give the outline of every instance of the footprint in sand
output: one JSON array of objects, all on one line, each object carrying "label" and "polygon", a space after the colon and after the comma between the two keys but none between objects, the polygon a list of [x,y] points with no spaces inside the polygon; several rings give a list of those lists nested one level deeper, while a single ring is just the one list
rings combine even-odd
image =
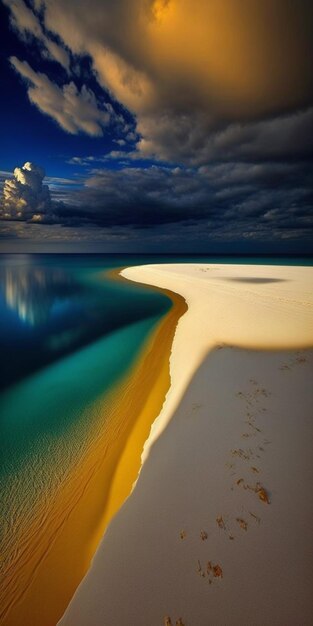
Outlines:
[{"label": "footprint in sand", "polygon": [[219,528],[223,530],[226,530],[226,525],[224,520],[222,516],[218,516],[216,519],[216,522]]},{"label": "footprint in sand", "polygon": [[240,518],[236,518],[236,520],[239,525],[241,529],[247,531],[248,525],[248,524],[244,519]]},{"label": "footprint in sand", "polygon": [[212,566],[211,562],[208,562],[207,567],[208,574],[210,572],[214,573],[213,574],[213,577],[218,579],[219,578],[223,578],[223,571],[220,565],[219,564],[213,565]]},{"label": "footprint in sand", "polygon": [[202,568],[200,560],[198,560],[198,563],[197,572],[200,576],[204,578],[206,575],[205,571]]},{"label": "footprint in sand", "polygon": [[218,580],[223,578],[223,572],[222,568],[220,564],[215,564],[215,565],[210,561],[207,562],[206,568],[205,570],[203,569],[200,561],[198,559],[198,564],[197,573],[203,578],[204,578],[208,577],[209,581],[209,585],[210,584],[215,580],[213,579]]},{"label": "footprint in sand", "polygon": [[298,364],[302,364],[307,362],[307,358],[303,356],[299,355],[296,359],[296,361]]},{"label": "footprint in sand", "polygon": [[289,366],[285,364],[283,364],[279,369],[282,371],[287,371],[291,369],[290,366]]},{"label": "footprint in sand", "polygon": [[236,456],[245,461],[247,461],[253,458],[253,451],[249,448],[250,449],[246,449],[238,448],[239,449],[235,449],[231,450],[231,454],[232,456]]},{"label": "footprint in sand", "polygon": [[202,405],[200,404],[193,404],[192,407],[192,411],[196,411],[200,409]]},{"label": "footprint in sand", "polygon": [[250,427],[257,432],[260,433],[262,432],[261,429],[256,426],[248,420],[246,420],[245,423],[247,423],[249,426]]},{"label": "footprint in sand", "polygon": [[240,478],[240,479],[236,481],[236,485],[239,486],[243,487],[243,489],[252,491],[253,492],[258,495],[259,499],[263,502],[269,504],[270,502],[268,493],[262,485],[258,482],[254,485],[251,485],[245,482],[243,478]]},{"label": "footprint in sand", "polygon": [[230,540],[234,540],[235,538],[235,537],[232,533],[228,527],[228,526],[224,520],[223,516],[221,515],[216,518],[216,522],[219,528],[225,532],[229,533],[228,534],[228,539]]},{"label": "footprint in sand", "polygon": [[[261,428],[259,428],[257,421],[257,417],[267,410],[265,406],[262,406],[262,398],[267,399],[271,394],[266,388],[261,386],[257,380],[252,378],[248,381],[253,387],[253,391],[246,393],[239,391],[236,393],[236,397],[244,402],[245,406],[245,417],[244,422],[252,430],[243,432],[240,437],[247,439],[254,437],[255,442],[253,447],[237,448],[230,449],[230,455],[237,458],[238,462],[227,462],[225,465],[229,472],[230,476],[237,476],[237,479],[230,488],[233,491],[239,487],[251,493],[251,498],[257,496],[257,499],[265,504],[270,504],[269,492],[258,482],[250,485],[248,478],[240,477],[239,471],[245,474],[243,466],[239,469],[241,461],[248,462],[254,459],[260,459],[264,454],[265,450],[264,446],[268,445],[272,442],[265,438]],[[261,521],[260,517],[251,511],[247,510],[242,505],[242,512],[245,517],[233,517],[233,522],[242,530],[247,532],[249,525],[246,518],[249,514],[252,523],[260,525]],[[233,526],[225,522],[225,517],[218,515],[216,522],[219,529],[225,532],[225,536],[230,540],[234,540],[237,534],[232,527]],[[253,474],[260,474],[261,468],[251,465],[246,469]]]},{"label": "footprint in sand", "polygon": [[282,371],[290,371],[293,367],[298,365],[302,365],[308,361],[307,357],[302,354],[303,353],[298,353],[296,357],[292,359],[290,359],[288,363],[281,364],[283,365],[278,368]]}]

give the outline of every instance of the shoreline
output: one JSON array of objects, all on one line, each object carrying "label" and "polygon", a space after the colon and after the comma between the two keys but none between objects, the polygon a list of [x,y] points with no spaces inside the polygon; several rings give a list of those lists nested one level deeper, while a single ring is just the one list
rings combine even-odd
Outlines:
[{"label": "shoreline", "polygon": [[[313,510],[310,485],[313,475],[309,444],[312,439],[311,411],[313,400],[310,384],[313,360],[312,345],[312,268],[267,266],[212,266],[186,264],[167,266],[145,266],[128,268],[122,273],[130,279],[170,289],[186,298],[189,310],[177,325],[170,361],[172,383],[161,412],[155,421],[145,447],[142,467],[135,489],[113,520],[95,555],[92,565],[59,624],[63,626],[97,626],[101,623],[142,626],[164,624],[168,615],[174,623],[180,616],[186,626],[207,626],[208,620],[217,625],[262,624],[268,619],[274,624],[293,624],[300,614],[303,625],[309,624],[313,614],[310,586],[312,582],[312,562],[305,557],[311,548],[310,515]],[[261,486],[271,504],[260,500]],[[269,597],[271,593],[278,597],[278,606],[274,606]]]},{"label": "shoreline", "polygon": [[[33,626],[54,626],[63,613],[78,585],[87,571],[98,544],[110,520],[131,491],[140,467],[140,455],[143,444],[148,436],[152,418],[159,413],[169,386],[169,355],[178,317],[185,311],[185,303],[181,297],[170,294],[173,306],[148,337],[135,363],[121,382],[105,396],[105,405],[100,397],[88,410],[103,411],[107,418],[101,431],[91,436],[88,451],[72,471],[67,481],[44,508],[35,512],[30,535],[35,538],[32,551],[27,554],[27,561],[23,555],[27,542],[12,571],[8,571],[5,601],[1,610],[7,609],[2,622],[5,626],[25,625],[25,615],[31,620]],[[12,605],[10,593],[11,584],[13,590]],[[42,530],[43,516],[46,521]]]},{"label": "shoreline", "polygon": [[[178,325],[174,339],[170,365],[172,384],[161,413],[153,425],[151,435],[145,445],[144,459],[150,448],[166,426],[188,387],[193,376],[209,352],[216,347],[227,346],[236,346],[251,349],[263,350],[313,348],[312,320],[313,300],[311,286],[313,278],[313,269],[309,267],[277,266],[210,265],[202,264],[172,264],[170,265],[151,265],[126,268],[122,273],[124,277],[137,282],[146,281],[161,288],[169,287],[174,293],[181,293],[185,299],[188,307],[187,313]],[[288,278],[291,273],[299,293],[289,293]],[[307,277],[298,285],[299,270]]]}]

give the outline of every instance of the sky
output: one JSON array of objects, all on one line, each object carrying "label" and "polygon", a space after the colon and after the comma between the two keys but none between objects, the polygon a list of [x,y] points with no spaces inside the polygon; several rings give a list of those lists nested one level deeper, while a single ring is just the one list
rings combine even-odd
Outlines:
[{"label": "sky", "polygon": [[137,0],[0,0],[0,68],[1,84],[0,123],[0,252],[55,251],[73,252],[248,253],[313,253],[312,165],[313,109],[313,75],[311,65],[313,46],[313,10],[311,0]]}]

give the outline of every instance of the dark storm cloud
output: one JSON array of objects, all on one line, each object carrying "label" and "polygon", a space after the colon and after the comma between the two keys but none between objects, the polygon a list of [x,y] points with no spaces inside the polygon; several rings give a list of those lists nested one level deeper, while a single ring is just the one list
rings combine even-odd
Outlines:
[{"label": "dark storm cloud", "polygon": [[95,226],[105,228],[154,229],[155,234],[166,225],[172,225],[178,233],[187,233],[191,226],[194,232],[220,237],[232,238],[236,235],[248,236],[248,232],[268,238],[284,236],[289,228],[293,236],[299,235],[307,237],[312,226],[312,195],[310,189],[310,169],[308,165],[290,164],[262,164],[230,163],[222,165],[218,164],[200,172],[194,169],[153,167],[147,169],[137,168],[125,168],[119,171],[97,170],[88,180],[84,189],[70,194],[66,204],[55,204],[52,216],[47,217],[55,223],[76,227]]},{"label": "dark storm cloud", "polygon": [[[101,156],[74,156],[66,161],[74,167],[84,168],[83,189],[56,191],[51,206],[41,213],[41,224],[77,233],[89,228],[132,235],[144,229],[146,233],[164,237],[184,236],[196,240],[200,236],[209,236],[219,240],[308,238],[312,223],[312,185],[313,89],[311,63],[313,48],[312,26],[313,8],[307,0],[292,2],[284,0],[198,0],[196,12],[194,0],[79,0],[44,0],[40,3],[25,4],[23,0],[5,1],[11,10],[14,27],[20,34],[31,33],[68,72],[65,84],[59,84],[25,61],[11,58],[14,68],[27,84],[29,98],[43,112],[51,117],[69,134],[83,133],[100,138],[115,118],[113,108],[101,104],[100,92],[106,93],[133,117],[132,129],[124,120],[117,120],[124,128],[116,137],[118,149]],[[89,59],[90,76],[100,89],[95,91],[84,74],[84,86],[78,89],[70,60]],[[97,163],[107,169],[91,170]]]},{"label": "dark storm cloud", "polygon": [[[153,166],[148,168],[124,167],[119,170],[94,170],[81,189],[75,190],[64,184],[64,189],[56,188],[53,193],[53,199],[39,211],[30,206],[19,213],[19,221],[41,223],[54,237],[57,228],[65,233],[72,232],[73,238],[82,237],[87,230],[95,235],[96,231],[111,232],[113,238],[117,235],[133,237],[144,231],[146,237],[166,237],[165,228],[172,239],[179,237],[209,237],[214,240],[261,239],[269,240],[293,238],[309,239],[313,226],[311,176],[311,166],[309,162],[293,163],[260,163],[230,162],[213,164],[199,169],[194,168]],[[6,221],[13,219],[7,212]]]},{"label": "dark storm cloud", "polygon": [[312,159],[313,113],[313,107],[290,114],[254,122],[246,121],[220,124],[217,130],[212,129],[203,119],[198,122],[190,117],[185,117],[180,121],[178,117],[174,126],[169,118],[162,119],[155,130],[152,143],[145,146],[143,153],[148,155],[153,143],[153,154],[168,160],[177,160],[199,166],[203,164],[218,160],[223,161],[242,160],[251,161]]}]

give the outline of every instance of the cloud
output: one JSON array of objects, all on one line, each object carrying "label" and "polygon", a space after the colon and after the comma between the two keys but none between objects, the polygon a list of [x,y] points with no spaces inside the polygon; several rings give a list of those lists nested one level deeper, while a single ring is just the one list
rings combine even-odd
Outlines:
[{"label": "cloud", "polygon": [[69,72],[70,66],[70,57],[65,48],[57,43],[50,37],[45,34],[38,18],[27,6],[22,0],[3,0],[4,4],[11,10],[11,22],[14,28],[19,34],[24,39],[30,36],[38,39],[44,47],[44,56],[59,63]]},{"label": "cloud", "polygon": [[247,238],[251,232],[256,237],[280,239],[289,235],[309,238],[313,222],[311,213],[312,195],[310,188],[310,167],[297,164],[251,164],[234,162],[227,164],[217,164],[197,170],[193,168],[152,166],[147,168],[125,167],[119,170],[94,170],[82,189],[70,192],[65,203],[54,206],[54,222],[68,226],[87,228],[93,226],[102,229],[125,229],[131,239],[132,233],[145,231],[145,240],[153,234],[157,238],[168,229],[169,237],[188,236],[230,240],[242,237]]},{"label": "cloud", "polygon": [[312,159],[312,144],[310,140],[313,132],[313,107],[290,114],[264,120],[228,123],[216,129],[210,128],[204,116],[176,116],[175,120],[167,115],[157,119],[148,118],[138,124],[138,130],[143,134],[138,146],[138,150],[143,157],[153,156],[160,159],[198,165],[218,160],[225,161],[231,161],[235,159],[246,160],[269,160]]},{"label": "cloud", "polygon": [[279,241],[297,239],[309,243],[313,225],[310,163],[258,163],[232,162],[196,168],[154,166],[145,168],[128,166],[118,170],[96,169],[84,182],[84,186],[78,190],[66,181],[56,181],[58,188],[52,201],[45,194],[42,183],[44,171],[29,164],[15,170],[15,178],[5,182],[1,214],[2,222],[1,233],[8,239],[10,234],[23,239],[30,237],[39,241],[39,226],[42,239],[75,240],[129,241],[138,242],[144,238],[145,242],[166,242],[191,241],[193,246],[199,241],[223,242],[242,241]]},{"label": "cloud", "polygon": [[143,160],[143,155],[138,151],[112,150],[106,154],[97,156],[91,155],[82,157],[76,156],[70,158],[67,163],[71,165],[87,166],[93,163],[107,163],[110,161],[118,161],[122,162],[129,161]]},{"label": "cloud", "polygon": [[[196,10],[194,0],[101,0],[45,0],[33,4],[33,11],[20,0],[4,0],[11,9],[13,20],[20,33],[29,32],[40,40],[49,33],[46,48],[55,59],[69,49],[76,58],[86,54],[91,62],[91,70],[104,90],[134,115],[139,135],[137,150],[143,157],[197,165],[220,159],[276,159],[286,152],[291,158],[310,151],[309,138],[312,127],[313,84],[311,71],[313,10],[310,0],[295,2],[264,0],[198,0]],[[75,100],[85,100],[71,83],[60,89],[40,74],[32,74],[35,90],[30,95],[39,108],[55,118],[67,132],[101,135],[101,121],[97,118],[90,132],[89,123],[83,125],[79,106],[73,106],[65,120],[58,107],[50,106],[53,87],[62,92],[57,99],[66,105],[68,88]],[[20,66],[19,71],[29,80],[29,71]]]},{"label": "cloud", "polygon": [[26,221],[40,222],[51,209],[51,201],[49,187],[43,184],[43,180],[45,176],[45,171],[40,167],[27,161],[22,167],[16,167],[14,170],[14,178],[4,180],[3,195],[0,204],[0,219]]},{"label": "cloud", "polygon": [[[226,0],[222,3],[218,0],[198,0],[196,12],[193,0],[171,0],[167,2],[139,0],[119,0],[113,4],[110,0],[90,0],[87,7],[83,0],[45,2],[46,12],[45,22],[50,29],[56,32],[78,53],[89,52],[94,60],[96,70],[129,107],[139,95],[145,101],[137,104],[147,112],[148,107],[163,106],[178,111],[188,110],[191,105],[198,110],[208,110],[218,116],[254,117],[298,106],[304,107],[312,94],[311,71],[308,51],[311,47],[312,8],[307,0],[286,4],[285,0],[265,0],[261,3],[256,0]],[[286,67],[288,67],[288,82],[286,78]]]},{"label": "cloud", "polygon": [[73,82],[63,85],[62,88],[53,82],[44,74],[35,72],[27,62],[23,62],[12,56],[10,60],[13,67],[28,84],[28,97],[41,111],[54,119],[68,133],[75,134],[79,132],[83,132],[92,136],[101,136],[103,133],[103,127],[108,125],[110,121],[112,112],[109,105],[103,105],[103,108],[99,108],[96,98],[92,90],[83,85],[80,91]]},{"label": "cloud", "polygon": [[95,162],[100,162],[106,160],[106,156],[105,155],[97,157],[97,156],[90,155],[88,156],[81,157],[77,156],[74,156],[67,160],[67,163],[71,165],[85,166]]},{"label": "cloud", "polygon": [[70,58],[68,54],[63,47],[60,46],[53,41],[47,38],[44,38],[44,44],[46,48],[46,52],[45,56],[49,59],[53,60],[59,63],[69,72]]},{"label": "cloud", "polygon": [[38,0],[26,5],[20,0],[4,0],[12,7],[12,14],[20,33],[29,32],[43,44],[42,34],[71,56],[73,72],[75,63],[85,70],[62,86],[15,57],[11,59],[14,68],[27,83],[29,98],[40,110],[54,119],[67,133],[83,132],[98,138],[116,116],[107,100],[131,122],[116,134],[116,150],[97,156],[88,151],[87,156],[74,156],[68,161],[73,167],[86,168],[81,189],[61,189],[45,219],[51,226],[78,232],[93,229],[118,231],[131,237],[145,229],[145,239],[151,236],[195,238],[205,237],[217,240],[307,238],[312,227],[311,140],[313,129],[313,85],[310,59],[313,51],[312,27],[313,9],[310,1],[260,0],[145,0]]},{"label": "cloud", "polygon": [[[281,115],[287,120],[300,110],[304,111],[312,105],[312,93],[313,87],[310,60],[313,49],[312,30],[313,8],[308,0],[293,3],[282,0],[224,0],[198,0],[196,10],[194,0],[119,0],[113,3],[109,0],[90,0],[87,7],[83,0],[46,1],[45,22],[48,28],[59,35],[76,54],[89,54],[92,60],[94,70],[102,86],[109,89],[115,98],[135,114],[137,121],[137,129],[142,137],[137,148],[145,155],[187,162],[203,162],[216,158],[225,131],[230,142],[234,132],[240,145],[246,134],[255,135],[255,140],[248,141],[247,154],[258,151],[264,159],[270,147],[266,139]],[[292,144],[282,127],[277,133],[280,146],[285,145],[289,149]],[[296,143],[301,151],[300,137]]]}]

